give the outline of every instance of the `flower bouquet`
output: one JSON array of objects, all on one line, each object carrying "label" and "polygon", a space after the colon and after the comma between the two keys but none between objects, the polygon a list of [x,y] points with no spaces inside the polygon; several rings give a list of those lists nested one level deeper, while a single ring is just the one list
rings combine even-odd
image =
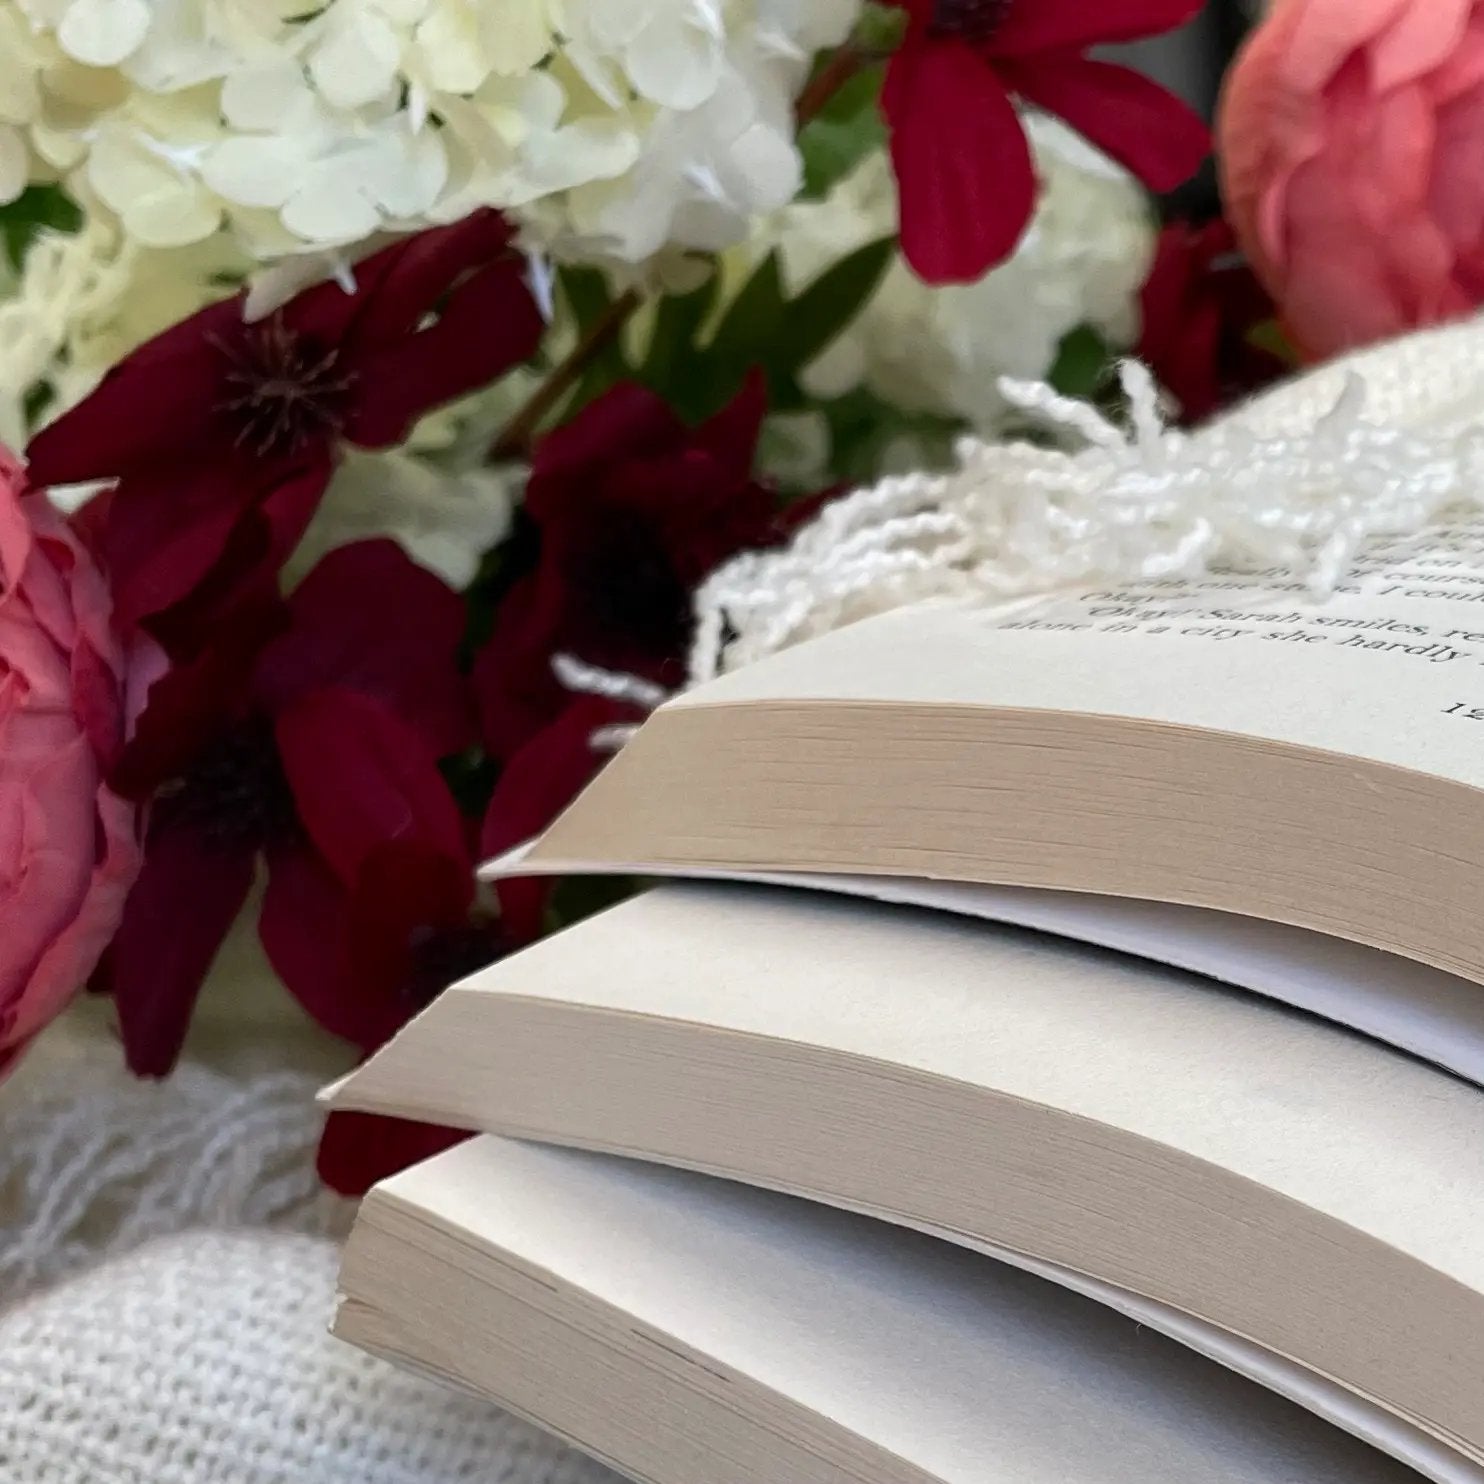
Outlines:
[{"label": "flower bouquet", "polygon": [[[1106,50],[1192,21],[1198,0],[320,0],[0,0],[0,441],[0,624],[5,958],[0,973],[0,1063],[10,1064],[83,988],[106,998],[126,1065],[146,1079],[170,1076],[225,940],[255,932],[280,990],[353,1057],[372,1052],[455,979],[598,905],[579,883],[475,883],[476,863],[535,834],[567,804],[649,706],[688,681],[699,585],[728,562],[791,542],[844,490],[953,462],[957,440],[1045,440],[1012,387],[1029,379],[1124,416],[1117,360],[1134,354],[1150,368],[1170,421],[1200,421],[1292,364],[1471,308],[1484,290],[1474,209],[1484,5],[1438,0],[1281,0],[1229,74],[1217,142],[1228,216],[1198,183],[1209,136],[1193,110]],[[320,1147],[324,1179],[354,1192],[451,1134],[340,1114]]]}]

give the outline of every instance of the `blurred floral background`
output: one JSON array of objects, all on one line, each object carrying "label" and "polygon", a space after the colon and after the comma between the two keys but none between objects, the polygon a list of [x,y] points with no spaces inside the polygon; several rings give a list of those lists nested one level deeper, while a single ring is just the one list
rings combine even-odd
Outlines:
[{"label": "blurred floral background", "polygon": [[[1476,162],[1484,157],[1484,7],[1469,0],[1280,0],[1260,22],[1231,0],[237,0],[0,0],[0,445],[0,568],[2,919],[19,924],[0,956],[0,1063],[11,1063],[85,984],[141,1077],[167,1077],[201,1024],[289,1017],[357,1057],[372,1051],[455,978],[595,907],[622,884],[475,883],[476,863],[539,832],[602,765],[612,733],[685,678],[694,588],[729,557],[786,541],[838,493],[901,471],[950,467],[958,439],[1045,438],[1016,414],[1001,378],[1039,381],[1119,415],[1118,359],[1148,364],[1172,422],[1197,423],[1310,359],[1476,307],[1484,289]],[[325,1178],[353,1191],[446,1136],[385,1121],[336,1116],[321,1151]],[[574,683],[565,658],[630,678],[607,688]]]}]

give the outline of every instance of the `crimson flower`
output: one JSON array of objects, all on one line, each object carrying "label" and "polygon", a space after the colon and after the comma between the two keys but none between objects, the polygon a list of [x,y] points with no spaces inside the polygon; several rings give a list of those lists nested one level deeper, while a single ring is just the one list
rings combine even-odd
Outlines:
[{"label": "crimson flower", "polygon": [[[612,754],[596,744],[603,729],[642,721],[642,713],[628,705],[598,696],[573,696],[555,720],[529,738],[504,767],[488,806],[481,837],[481,854],[487,859],[499,856],[544,831],[588,783]],[[519,878],[499,881],[495,887],[503,930],[511,946],[522,946],[540,937],[547,928],[546,913],[554,883],[548,878]]]},{"label": "crimson flower", "polygon": [[238,598],[242,586],[275,571],[299,539],[330,481],[341,440],[372,449],[400,444],[414,421],[431,408],[485,384],[536,349],[543,325],[505,220],[485,210],[456,225],[407,238],[358,264],[352,293],[333,283],[311,287],[264,321],[246,323],[240,296],[211,306],[145,344],[108,373],[92,395],[35,437],[28,451],[32,481],[44,485],[113,479],[115,487],[89,510],[85,526],[110,575],[117,615],[125,623],[145,620],[170,643],[168,613],[194,597],[194,610],[174,628],[189,634],[199,631],[201,614]]},{"label": "crimson flower", "polygon": [[363,1196],[374,1184],[437,1154],[472,1136],[467,1132],[393,1117],[357,1112],[334,1112],[327,1119],[317,1154],[317,1170],[322,1180],[333,1190],[345,1196]]},{"label": "crimson flower", "polygon": [[1210,145],[1205,125],[1186,105],[1139,73],[1082,55],[1089,46],[1150,36],[1182,24],[1199,11],[1203,0],[896,0],[909,16],[906,37],[889,65],[882,95],[899,195],[903,253],[918,275],[932,283],[973,281],[1013,251],[1033,211],[1037,183],[1028,143],[1011,98],[1018,98],[1058,115],[1159,192],[1171,190],[1195,172]]},{"label": "crimson flower", "polygon": [[1253,342],[1254,330],[1275,319],[1275,307],[1238,250],[1232,228],[1220,218],[1205,224],[1172,223],[1161,232],[1152,269],[1141,293],[1142,333],[1136,352],[1178,402],[1182,422],[1201,422],[1236,399],[1272,383],[1288,370],[1281,357]]},{"label": "crimson flower", "polygon": [[287,599],[236,606],[201,654],[159,681],[117,771],[118,786],[140,797],[154,796],[144,864],[95,985],[114,996],[128,1063],[138,1074],[163,1076],[176,1060],[201,983],[222,940],[247,899],[261,861],[267,874],[259,930],[267,955],[284,983],[321,1025],[365,1050],[376,1047],[454,978],[497,955],[494,931],[470,919],[474,867],[469,832],[437,765],[439,758],[467,748],[473,737],[472,712],[456,659],[465,621],[460,597],[387,540],[344,546],[324,558]]},{"label": "crimson flower", "polygon": [[751,472],[767,399],[763,379],[755,375],[731,404],[699,427],[689,427],[656,395],[634,384],[619,385],[542,440],[534,452],[524,508],[540,540],[535,570],[516,584],[498,610],[492,636],[476,663],[475,676],[487,747],[496,759],[506,763],[536,734],[560,717],[573,699],[553,675],[552,656],[563,651],[594,665],[668,684],[680,683],[692,626],[691,593],[701,580],[736,551],[775,543],[789,528],[772,489],[756,480]]}]

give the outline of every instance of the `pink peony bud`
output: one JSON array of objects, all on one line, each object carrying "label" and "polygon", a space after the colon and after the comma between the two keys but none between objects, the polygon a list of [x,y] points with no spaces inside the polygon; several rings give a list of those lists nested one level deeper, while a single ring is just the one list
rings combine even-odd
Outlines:
[{"label": "pink peony bud", "polygon": [[1324,357],[1467,312],[1484,300],[1484,0],[1277,0],[1228,75],[1218,121],[1217,140],[1229,216],[1259,276],[1280,307],[1288,332],[1308,357]]},{"label": "pink peony bud", "polygon": [[103,781],[143,692],[162,666],[152,646],[131,657],[112,628],[110,592],[89,556],[40,491],[28,491],[20,464],[0,445],[0,1070],[62,1009],[86,981],[119,923],[125,899],[141,865],[139,808],[110,792]]}]

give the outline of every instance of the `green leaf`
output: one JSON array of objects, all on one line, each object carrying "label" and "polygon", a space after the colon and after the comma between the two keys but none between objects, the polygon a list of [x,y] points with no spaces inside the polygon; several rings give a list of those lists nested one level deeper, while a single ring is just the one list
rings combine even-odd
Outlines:
[{"label": "green leaf", "polygon": [[853,251],[819,276],[790,304],[781,332],[770,358],[770,367],[796,375],[826,349],[847,327],[875,293],[894,256],[897,244],[894,238],[884,238]]},{"label": "green leaf", "polygon": [[0,241],[12,266],[19,270],[32,241],[44,231],[51,230],[72,234],[82,225],[82,212],[58,185],[31,185],[15,200],[0,207]]},{"label": "green leaf", "polygon": [[[614,305],[616,299],[602,270],[588,267],[568,267],[561,270],[558,279],[561,290],[575,321],[579,336],[585,335]],[[587,367],[564,408],[561,421],[565,421],[616,384],[630,378],[634,373],[627,360],[621,334],[611,339]]]},{"label": "green leaf", "polygon": [[919,467],[948,469],[953,463],[953,440],[966,428],[964,422],[928,413],[909,412],[887,402],[863,387],[821,405],[829,425],[831,437],[830,476],[844,484],[861,485],[872,483],[890,471],[888,461],[894,446],[905,440],[913,445],[913,463]]},{"label": "green leaf", "polygon": [[841,86],[823,108],[800,132],[798,144],[804,163],[803,196],[807,199],[820,199],[869,154],[885,145],[886,131],[879,109],[879,95],[885,68],[878,65],[861,70]]},{"label": "green leaf", "polygon": [[707,354],[715,367],[728,373],[743,373],[754,364],[764,364],[783,327],[787,302],[783,287],[780,261],[776,252],[764,259],[727,309],[707,348]]},{"label": "green leaf", "polygon": [[1048,383],[1064,395],[1094,402],[1108,383],[1110,369],[1115,358],[1108,344],[1095,328],[1085,324],[1069,332],[1061,341],[1056,359],[1047,377]]},{"label": "green leaf", "polygon": [[606,278],[601,269],[569,266],[561,269],[558,275],[559,285],[580,331],[585,331],[611,307],[614,299]]},{"label": "green leaf", "polygon": [[712,272],[700,287],[686,294],[666,296],[659,303],[648,350],[639,371],[640,379],[660,395],[668,399],[683,389],[680,383],[694,378],[698,339],[716,304],[720,289],[719,274]]}]

